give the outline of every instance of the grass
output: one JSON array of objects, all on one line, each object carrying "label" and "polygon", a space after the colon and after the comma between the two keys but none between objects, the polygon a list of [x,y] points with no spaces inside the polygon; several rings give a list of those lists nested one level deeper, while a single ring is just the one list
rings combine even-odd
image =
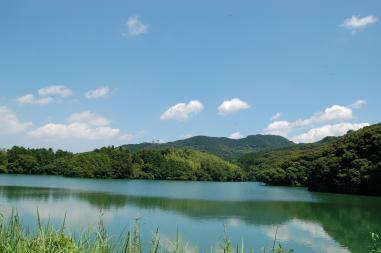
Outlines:
[{"label": "grass", "polygon": [[[119,238],[116,243],[111,243],[112,239],[107,233],[101,218],[98,224],[97,229],[83,233],[79,236],[74,236],[65,228],[65,217],[60,228],[54,228],[49,222],[43,225],[37,214],[37,229],[31,230],[23,226],[17,213],[13,212],[9,217],[0,216],[0,253],[101,253],[198,253],[197,250],[192,250],[187,248],[187,244],[181,238],[178,232],[175,240],[165,245],[161,243],[159,229],[153,234],[149,248],[144,251],[143,248],[139,223],[135,223],[134,227]],[[251,250],[246,251],[243,240],[240,245],[233,246],[225,231],[225,236],[220,245],[220,249],[212,250],[209,253],[257,253]],[[293,253],[293,250],[287,250],[278,243],[275,235],[273,247],[269,249],[262,249],[259,253]],[[378,235],[372,234],[373,243],[370,247],[370,253],[381,253],[381,241]]]}]

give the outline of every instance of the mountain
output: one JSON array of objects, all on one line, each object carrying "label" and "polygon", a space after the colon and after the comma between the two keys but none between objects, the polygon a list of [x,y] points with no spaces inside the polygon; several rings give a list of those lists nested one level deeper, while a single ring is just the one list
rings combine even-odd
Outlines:
[{"label": "mountain", "polygon": [[241,139],[232,139],[224,137],[219,137],[197,136],[177,141],[159,144],[160,143],[152,143],[130,144],[122,146],[133,152],[145,149],[163,149],[173,147],[188,148],[201,151],[205,151],[225,159],[234,159],[244,154],[269,149],[274,149],[294,146],[296,144],[283,137],[274,135],[262,135],[259,134],[255,135],[251,135]]}]

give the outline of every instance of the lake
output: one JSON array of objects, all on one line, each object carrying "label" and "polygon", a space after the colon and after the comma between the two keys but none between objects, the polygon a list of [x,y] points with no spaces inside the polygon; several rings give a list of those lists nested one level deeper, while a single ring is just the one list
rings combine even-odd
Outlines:
[{"label": "lake", "polygon": [[153,232],[159,228],[162,241],[175,240],[177,229],[191,250],[198,248],[203,252],[209,252],[211,247],[218,248],[223,238],[225,225],[228,234],[234,243],[240,243],[244,239],[246,249],[253,248],[258,251],[262,247],[271,248],[277,228],[277,237],[283,246],[294,249],[298,252],[351,252],[355,253],[366,252],[369,242],[369,232],[381,232],[381,197],[356,196],[309,192],[305,188],[273,187],[254,182],[200,182],[78,179],[54,176],[0,175],[0,212],[7,215],[15,208],[25,224],[30,227],[36,226],[36,214],[38,209],[42,220],[52,222],[58,226],[66,214],[69,229],[75,233],[80,233],[85,228],[96,227],[101,215],[109,233],[117,239],[125,229],[133,226],[135,219],[139,218],[144,242],[149,243]]}]

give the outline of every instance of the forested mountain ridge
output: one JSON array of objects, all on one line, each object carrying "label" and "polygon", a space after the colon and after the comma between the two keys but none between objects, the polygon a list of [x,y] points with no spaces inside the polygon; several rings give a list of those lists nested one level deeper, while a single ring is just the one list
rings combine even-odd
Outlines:
[{"label": "forested mountain ridge", "polygon": [[306,186],[312,191],[321,191],[343,193],[374,195],[381,195],[381,124],[377,124],[354,131],[350,131],[342,137],[336,138],[328,138],[316,143],[299,145],[289,148],[259,152],[244,155],[238,159],[238,164],[245,169],[248,180],[256,180],[264,182],[270,185],[301,186]]},{"label": "forested mountain ridge", "polygon": [[130,144],[122,146],[134,152],[145,149],[152,149],[156,150],[161,149],[165,149],[170,147],[183,148],[188,148],[207,152],[228,160],[236,158],[244,154],[269,149],[274,149],[292,146],[296,144],[283,137],[274,135],[264,135],[259,134],[255,135],[250,135],[245,138],[239,139],[232,139],[224,137],[197,136],[172,142],[164,143],[152,143]]}]

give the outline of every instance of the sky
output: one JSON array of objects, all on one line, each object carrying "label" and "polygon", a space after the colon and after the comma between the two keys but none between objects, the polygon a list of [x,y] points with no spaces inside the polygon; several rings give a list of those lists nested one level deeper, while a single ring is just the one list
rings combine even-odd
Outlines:
[{"label": "sky", "polygon": [[38,0],[1,0],[0,5],[0,148],[8,148],[14,145],[32,147],[49,147],[74,151],[85,151],[102,146],[157,141],[166,142],[198,135],[221,136],[237,139],[253,134],[277,134],[299,143],[318,141],[326,136],[338,135],[381,121],[381,2],[377,0],[333,0],[310,1],[301,0],[233,1],[220,0],[216,1],[162,1]]}]

